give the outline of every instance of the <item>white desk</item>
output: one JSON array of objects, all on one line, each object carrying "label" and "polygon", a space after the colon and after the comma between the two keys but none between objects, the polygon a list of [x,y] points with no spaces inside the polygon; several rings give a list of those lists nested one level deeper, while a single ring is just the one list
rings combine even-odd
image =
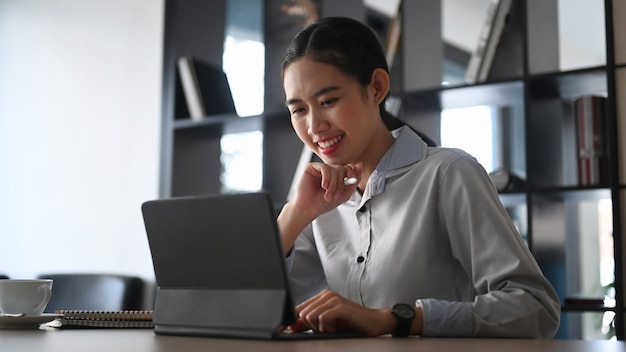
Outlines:
[{"label": "white desk", "polygon": [[38,330],[0,330],[0,352],[76,352],[80,351],[101,352],[193,352],[198,351],[207,352],[211,351],[246,352],[284,352],[288,351],[307,352],[333,351],[350,352],[447,352],[452,351],[475,352],[592,352],[626,352],[626,342],[622,341],[541,340],[496,339],[449,339],[415,338],[399,339],[388,337],[356,339],[293,341],[267,341],[168,336],[155,335],[152,329],[141,329],[107,330],[103,329],[59,330],[51,328],[45,328]]}]

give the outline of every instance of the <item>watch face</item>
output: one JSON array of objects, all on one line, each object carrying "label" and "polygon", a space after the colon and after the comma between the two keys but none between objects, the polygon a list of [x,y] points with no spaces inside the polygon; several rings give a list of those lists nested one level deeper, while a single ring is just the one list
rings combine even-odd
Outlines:
[{"label": "watch face", "polygon": [[397,337],[406,337],[410,334],[410,330],[412,322],[416,315],[414,307],[408,304],[398,303],[393,306],[391,311],[393,316],[398,320],[398,324],[394,331],[392,332],[392,336]]},{"label": "watch face", "polygon": [[405,304],[395,304],[392,310],[394,314],[398,316],[398,317],[412,319],[415,315],[415,311],[413,307],[409,305]]}]

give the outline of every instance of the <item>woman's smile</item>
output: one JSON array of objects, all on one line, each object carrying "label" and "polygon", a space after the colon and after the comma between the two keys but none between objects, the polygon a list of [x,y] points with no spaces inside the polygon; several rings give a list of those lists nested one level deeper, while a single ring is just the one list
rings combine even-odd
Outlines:
[{"label": "woman's smile", "polygon": [[341,135],[337,136],[327,139],[323,140],[319,140],[318,139],[317,144],[320,150],[323,154],[327,155],[333,152],[339,147],[340,143],[339,143],[343,138],[343,134]]}]

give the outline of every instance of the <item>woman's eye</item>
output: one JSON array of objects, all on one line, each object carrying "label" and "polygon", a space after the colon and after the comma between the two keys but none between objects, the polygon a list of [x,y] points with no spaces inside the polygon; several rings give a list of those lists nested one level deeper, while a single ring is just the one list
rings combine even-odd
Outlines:
[{"label": "woman's eye", "polygon": [[303,111],[305,110],[302,108],[293,108],[295,109],[291,109],[291,115],[297,115]]},{"label": "woman's eye", "polygon": [[333,98],[331,99],[330,99],[322,101],[321,105],[323,106],[327,106],[332,104],[338,100],[338,98]]}]

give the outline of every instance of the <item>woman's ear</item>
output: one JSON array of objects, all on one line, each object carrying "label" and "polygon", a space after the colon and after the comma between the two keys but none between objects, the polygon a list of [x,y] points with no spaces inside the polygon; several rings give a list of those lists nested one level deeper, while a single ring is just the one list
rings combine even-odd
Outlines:
[{"label": "woman's ear", "polygon": [[390,80],[389,75],[383,68],[377,68],[373,71],[368,91],[373,93],[372,99],[379,103],[383,101],[389,92],[390,88]]}]

